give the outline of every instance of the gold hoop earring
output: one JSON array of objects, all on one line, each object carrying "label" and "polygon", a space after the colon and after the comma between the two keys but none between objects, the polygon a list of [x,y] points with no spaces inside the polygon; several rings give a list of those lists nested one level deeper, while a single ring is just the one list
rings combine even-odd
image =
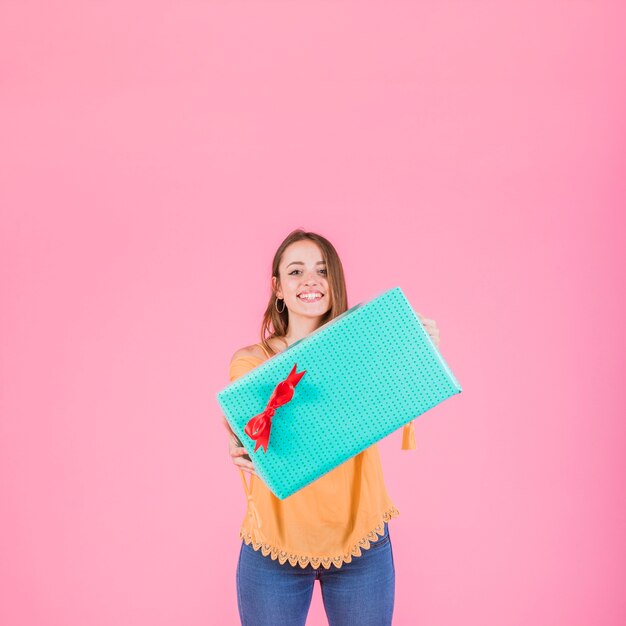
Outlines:
[{"label": "gold hoop earring", "polygon": [[283,298],[283,307],[280,311],[278,308],[278,298],[276,298],[275,301],[275,307],[278,312],[281,313],[285,310],[285,303]]}]

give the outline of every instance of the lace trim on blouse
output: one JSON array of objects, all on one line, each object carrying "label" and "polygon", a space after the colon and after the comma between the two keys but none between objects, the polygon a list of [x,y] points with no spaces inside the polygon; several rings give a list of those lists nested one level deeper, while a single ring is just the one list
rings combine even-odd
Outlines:
[{"label": "lace trim on blouse", "polygon": [[394,506],[383,513],[381,522],[369,533],[358,541],[346,552],[340,555],[321,557],[315,557],[290,553],[265,543],[255,542],[251,534],[241,529],[240,537],[247,545],[251,545],[255,551],[261,550],[262,556],[270,556],[274,560],[278,559],[281,565],[288,561],[291,566],[299,565],[303,569],[309,564],[316,569],[321,565],[328,570],[332,564],[341,569],[342,563],[350,563],[353,557],[360,557],[362,549],[366,550],[384,534],[384,523],[395,517],[399,516],[399,512]]}]

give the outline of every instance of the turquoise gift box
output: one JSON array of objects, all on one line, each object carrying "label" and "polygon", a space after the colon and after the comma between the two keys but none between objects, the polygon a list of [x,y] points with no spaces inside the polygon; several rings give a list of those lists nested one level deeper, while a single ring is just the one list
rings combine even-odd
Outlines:
[{"label": "turquoise gift box", "polygon": [[[400,287],[394,287],[367,301],[354,306],[228,385],[217,394],[217,399],[230,426],[249,454],[258,475],[279,499],[284,499],[448,398],[463,390],[419,320]],[[294,366],[304,374],[294,387],[292,399],[274,410],[267,450],[260,448],[255,452],[255,442],[244,430],[250,419],[264,412],[278,384],[288,377]]]}]

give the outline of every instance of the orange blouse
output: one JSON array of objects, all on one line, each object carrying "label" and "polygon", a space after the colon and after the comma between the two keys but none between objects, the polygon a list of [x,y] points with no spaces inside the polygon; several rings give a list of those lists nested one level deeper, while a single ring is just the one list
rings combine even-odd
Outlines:
[{"label": "orange blouse", "polygon": [[[384,533],[384,523],[400,514],[386,492],[378,449],[374,444],[298,491],[283,500],[276,497],[258,476],[251,475],[249,488],[243,470],[241,475],[248,502],[248,507],[240,531],[240,537],[256,550],[283,564],[288,561],[292,566],[300,565],[303,569],[309,563],[316,568],[321,565],[327,569],[332,565],[339,567],[357,557]],[[265,361],[259,357],[247,356],[232,360],[230,367],[230,380],[233,381]],[[415,449],[413,421],[403,427],[403,449]]]}]

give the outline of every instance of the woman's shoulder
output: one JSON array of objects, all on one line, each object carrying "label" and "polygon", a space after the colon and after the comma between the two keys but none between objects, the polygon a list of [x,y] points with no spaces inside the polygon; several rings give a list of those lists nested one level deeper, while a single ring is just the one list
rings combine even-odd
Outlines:
[{"label": "woman's shoulder", "polygon": [[238,349],[233,355],[229,367],[229,377],[232,382],[256,367],[266,359],[259,345],[254,344]]},{"label": "woman's shoulder", "polygon": [[[236,351],[232,356],[231,363],[238,359],[254,358],[264,360],[271,357],[271,356],[260,343],[256,343],[241,348]],[[279,353],[285,349],[284,340],[276,337],[267,338],[267,342],[275,353]]]},{"label": "woman's shoulder", "polygon": [[265,355],[260,345],[258,344],[254,344],[245,346],[235,351],[231,359],[231,363],[235,361],[242,358],[253,358],[264,359]]}]

